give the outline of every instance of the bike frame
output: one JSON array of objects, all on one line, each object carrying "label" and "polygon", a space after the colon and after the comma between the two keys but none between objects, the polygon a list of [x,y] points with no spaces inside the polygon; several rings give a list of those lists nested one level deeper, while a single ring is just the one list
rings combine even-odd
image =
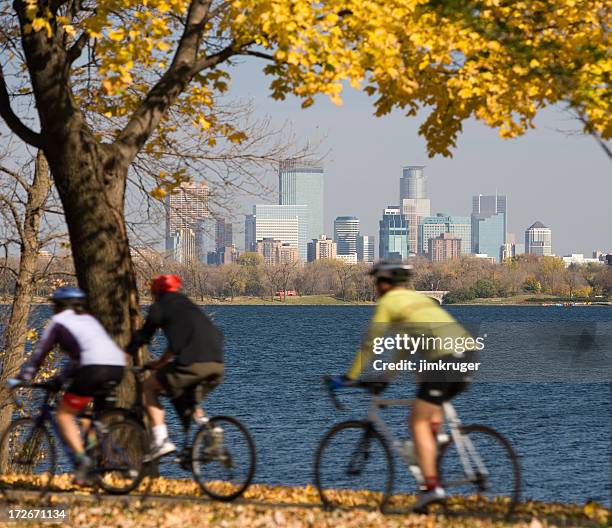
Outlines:
[{"label": "bike frame", "polygon": [[[393,406],[398,407],[411,407],[413,400],[409,399],[385,399],[373,394],[368,407],[367,420],[384,438],[393,450],[405,464],[419,485],[425,484],[421,469],[413,459],[401,447],[401,442],[393,433],[380,414],[380,408]],[[472,482],[478,478],[488,476],[488,472],[475,447],[467,435],[461,433],[461,422],[453,405],[449,402],[443,402],[443,409],[444,417],[452,438],[457,448],[460,460],[468,481]],[[455,485],[466,481],[456,481],[447,483],[447,485]]]}]

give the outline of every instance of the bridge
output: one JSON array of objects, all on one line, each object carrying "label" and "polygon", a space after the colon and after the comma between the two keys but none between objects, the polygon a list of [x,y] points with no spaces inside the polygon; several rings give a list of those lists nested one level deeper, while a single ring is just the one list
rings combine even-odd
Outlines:
[{"label": "bridge", "polygon": [[441,304],[442,304],[442,300],[444,296],[449,291],[435,291],[431,290],[433,291],[419,291],[419,293],[426,295],[434,299],[440,303]]}]

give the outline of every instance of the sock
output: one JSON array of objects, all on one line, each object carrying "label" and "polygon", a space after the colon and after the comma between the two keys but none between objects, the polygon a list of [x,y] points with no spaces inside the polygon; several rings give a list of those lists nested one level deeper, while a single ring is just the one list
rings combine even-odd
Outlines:
[{"label": "sock", "polygon": [[430,491],[434,489],[439,486],[439,481],[438,476],[426,476],[425,479],[425,484],[427,491]]},{"label": "sock", "polygon": [[161,445],[168,436],[167,426],[165,424],[163,425],[156,426],[152,428],[154,439],[156,445]]}]

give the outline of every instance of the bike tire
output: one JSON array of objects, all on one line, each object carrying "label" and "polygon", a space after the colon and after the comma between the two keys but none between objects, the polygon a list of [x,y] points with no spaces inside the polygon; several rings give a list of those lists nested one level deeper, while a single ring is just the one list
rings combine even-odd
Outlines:
[{"label": "bike tire", "polygon": [[[230,502],[241,496],[251,484],[256,470],[256,451],[255,444],[248,430],[238,419],[227,416],[217,416],[210,419],[209,423],[201,427],[195,434],[191,452],[193,477],[204,493],[214,500],[225,502]],[[218,462],[227,470],[231,469],[230,465],[241,454],[246,460],[245,475],[237,484],[231,480],[219,479],[207,480],[213,472],[211,464]],[[212,429],[217,426],[221,427],[225,433],[222,446],[212,454],[207,454],[206,451]],[[229,439],[227,433],[233,429]],[[223,477],[227,477],[229,472],[225,472]],[[243,445],[239,445],[242,439]]]},{"label": "bike tire", "polygon": [[[395,468],[392,453],[388,444],[384,438],[373,426],[369,421],[346,421],[333,426],[325,435],[320,442],[315,455],[314,472],[314,481],[322,503],[327,508],[343,507],[343,503],[333,500],[334,493],[341,498],[343,494],[333,487],[328,489],[322,475],[325,452],[334,438],[347,430],[353,429],[361,431],[358,443],[365,442],[370,451],[371,442],[378,442],[382,448],[383,458],[386,468],[380,468],[386,473],[386,478],[383,477],[383,483],[380,498],[377,503],[378,508],[383,512],[392,494],[393,489]],[[346,473],[349,474],[348,467],[352,464],[360,446],[355,446],[354,450],[342,448],[342,453],[352,453]],[[363,458],[370,458],[369,452]]]},{"label": "bike tire", "polygon": [[106,430],[103,434],[102,440],[95,450],[93,456],[96,467],[94,471],[97,485],[111,495],[120,495],[129,493],[138,487],[145,475],[143,459],[147,451],[146,436],[143,427],[136,421],[126,418],[106,426]]},{"label": "bike tire", "polygon": [[[39,498],[43,498],[48,492],[51,487],[57,467],[57,455],[53,438],[46,426],[29,417],[13,420],[3,434],[0,443],[0,487],[3,497],[8,500],[13,500],[18,497],[20,491],[36,489],[39,494]],[[12,459],[17,455],[13,446],[28,450],[18,452],[26,458],[20,461]],[[41,468],[46,471],[36,471],[34,465],[42,461]]]},{"label": "bike tire", "polygon": [[[459,428],[462,435],[467,435],[475,446],[479,456],[484,459],[488,452],[494,463],[483,462],[489,474],[488,477],[477,476],[477,481],[463,483],[468,494],[467,498],[456,495],[452,490],[463,484],[459,483],[453,484],[452,477],[460,472],[456,467],[461,464],[456,449],[449,453],[455,444],[452,438],[440,446],[438,457],[438,470],[441,484],[452,497],[445,502],[445,507],[447,514],[459,513],[461,509],[467,507],[470,513],[476,512],[483,515],[508,519],[512,516],[520,499],[521,485],[521,472],[518,458],[509,441],[502,435],[492,428],[482,425],[466,425]],[[505,483],[508,489],[506,494],[502,495],[496,494],[497,490],[492,490],[491,499],[484,494],[484,486],[493,481],[495,475],[499,475],[498,480]],[[483,443],[497,446],[495,456],[490,455],[491,448],[479,449],[478,445]],[[504,456],[507,458],[505,467],[499,467],[502,463]],[[461,470],[465,481],[465,473]]]}]

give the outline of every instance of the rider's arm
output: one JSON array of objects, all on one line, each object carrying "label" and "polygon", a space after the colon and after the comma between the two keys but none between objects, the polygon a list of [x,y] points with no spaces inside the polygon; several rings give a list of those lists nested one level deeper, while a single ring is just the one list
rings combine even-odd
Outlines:
[{"label": "rider's arm", "polygon": [[21,380],[27,382],[31,381],[34,377],[48,354],[58,342],[61,328],[62,326],[52,321],[45,329],[34,351],[22,367],[17,377]]},{"label": "rider's arm", "polygon": [[163,310],[159,303],[153,303],[150,308],[145,323],[142,328],[134,333],[130,343],[126,349],[127,353],[132,356],[144,345],[148,343],[154,334],[156,330],[162,326],[163,318]]},{"label": "rider's arm", "polygon": [[357,352],[355,356],[351,367],[345,376],[352,380],[356,380],[359,376],[365,366],[371,361],[373,354],[372,346],[374,338],[384,335],[385,324],[391,323],[392,319],[391,314],[385,302],[380,302],[376,307],[366,338]]}]

